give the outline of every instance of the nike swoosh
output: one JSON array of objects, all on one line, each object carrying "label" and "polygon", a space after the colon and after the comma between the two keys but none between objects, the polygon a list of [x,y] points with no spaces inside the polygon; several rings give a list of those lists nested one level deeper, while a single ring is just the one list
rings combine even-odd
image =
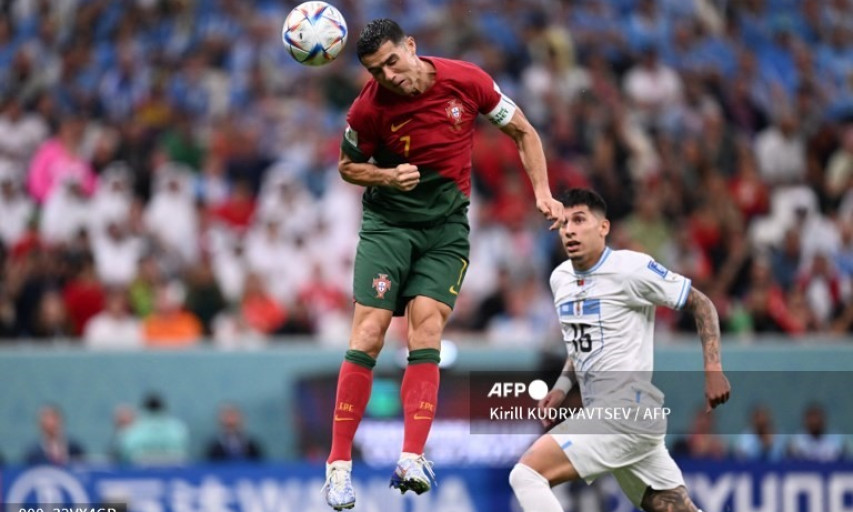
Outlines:
[{"label": "nike swoosh", "polygon": [[449,289],[449,292],[454,295],[458,295],[458,291],[456,290],[455,289],[453,285],[451,285]]},{"label": "nike swoosh", "polygon": [[421,416],[417,414],[416,414],[412,417],[416,420],[430,420],[434,418],[431,416]]},{"label": "nike swoosh", "polygon": [[396,132],[401,128],[413,120],[411,118],[397,125],[391,124],[391,133]]},{"label": "nike swoosh", "polygon": [[337,415],[334,416],[334,421],[354,421],[355,419],[356,418],[346,417],[340,417]]}]

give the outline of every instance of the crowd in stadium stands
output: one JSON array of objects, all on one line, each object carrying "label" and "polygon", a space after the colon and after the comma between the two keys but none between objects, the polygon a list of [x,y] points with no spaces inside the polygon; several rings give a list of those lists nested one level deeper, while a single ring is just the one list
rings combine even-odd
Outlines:
[{"label": "crowd in stadium stands", "polygon": [[[242,412],[237,405],[224,403],[219,409],[219,427],[217,433],[203,445],[201,453],[193,453],[189,430],[182,420],[168,411],[163,397],[154,392],[144,397],[139,413],[130,405],[120,404],[114,408],[113,436],[105,453],[98,453],[104,447],[91,447],[89,452],[65,430],[62,410],[53,405],[45,405],[40,409],[38,419],[38,437],[26,451],[23,460],[4,460],[9,463],[68,465],[77,462],[102,460],[105,454],[112,463],[143,466],[178,465],[198,461],[217,463],[259,461],[265,458],[263,448],[245,425]],[[819,462],[830,462],[853,458],[853,445],[846,436],[830,429],[824,408],[817,402],[805,408],[802,414],[802,424],[790,433],[781,433],[774,424],[771,412],[765,406],[756,406],[747,422],[747,427],[739,434],[722,436],[715,431],[713,414],[706,414],[703,408],[697,411],[687,434],[683,436],[671,435],[673,456],[697,459],[720,460],[728,458],[759,461],[800,460]]]},{"label": "crowd in stadium stands", "polygon": [[[224,347],[258,346],[273,335],[304,334],[323,342],[346,343],[351,312],[351,264],[358,233],[361,190],[342,181],[335,170],[347,107],[369,77],[355,59],[354,42],[366,19],[392,16],[417,39],[419,54],[464,58],[480,65],[519,103],[543,136],[553,189],[591,185],[607,199],[614,224],[610,245],[646,251],[667,267],[691,278],[717,304],[725,333],[741,334],[853,333],[853,11],[848,0],[465,0],[335,1],[349,21],[349,45],[337,62],[319,69],[298,66],[283,50],[278,31],[288,8],[277,0],[13,0],[0,3],[0,338],[77,339],[92,347],[187,347],[207,338]],[[559,339],[547,282],[551,269],[564,258],[556,238],[539,218],[511,140],[485,124],[476,134],[471,218],[472,264],[450,329],[477,333],[495,343],[539,345]],[[690,332],[695,328],[676,313],[661,313],[657,329]]]}]

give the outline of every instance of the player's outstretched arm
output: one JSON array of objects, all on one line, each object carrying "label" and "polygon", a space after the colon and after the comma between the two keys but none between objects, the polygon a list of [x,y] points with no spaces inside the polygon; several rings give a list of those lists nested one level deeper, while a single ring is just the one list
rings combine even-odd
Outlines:
[{"label": "player's outstretched arm", "polygon": [[401,164],[393,168],[382,168],[370,163],[362,163],[354,162],[345,152],[341,151],[338,168],[343,179],[349,183],[362,186],[388,186],[404,191],[409,191],[415,188],[419,182],[420,175],[417,166],[407,163]]},{"label": "player's outstretched arm", "polygon": [[705,381],[706,407],[708,411],[725,402],[729,399],[731,388],[729,383],[723,372],[720,351],[720,328],[717,310],[710,299],[696,288],[692,288],[682,309],[688,312],[694,317],[699,335],[703,348],[705,375]]},{"label": "player's outstretched arm", "polygon": [[537,132],[524,115],[520,109],[516,109],[509,123],[500,129],[514,140],[518,148],[522,163],[534,190],[537,209],[552,223],[550,230],[557,229],[562,219],[563,204],[553,198],[548,181],[546,160],[541,140]]}]

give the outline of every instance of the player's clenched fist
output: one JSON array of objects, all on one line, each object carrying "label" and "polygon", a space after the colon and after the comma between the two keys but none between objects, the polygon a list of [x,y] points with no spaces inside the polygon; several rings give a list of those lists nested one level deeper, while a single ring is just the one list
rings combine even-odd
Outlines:
[{"label": "player's clenched fist", "polygon": [[402,191],[410,191],[419,183],[420,175],[417,166],[407,163],[399,165],[392,170],[392,176],[391,185],[392,187]]}]

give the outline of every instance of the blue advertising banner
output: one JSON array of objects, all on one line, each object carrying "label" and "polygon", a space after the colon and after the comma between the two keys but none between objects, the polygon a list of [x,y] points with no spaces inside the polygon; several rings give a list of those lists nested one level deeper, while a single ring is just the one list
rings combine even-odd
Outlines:
[{"label": "blue advertising banner", "polygon": [[[0,502],[34,505],[41,503],[80,504],[114,502],[128,503],[130,512],[329,512],[321,494],[323,469],[320,465],[284,464],[280,465],[233,465],[146,469],[77,467],[63,468],[45,466],[4,469],[0,475]],[[753,463],[680,461],[690,493],[704,512],[853,512],[853,463],[818,464],[800,463]],[[356,466],[354,480],[358,498],[356,511],[377,512],[519,512],[506,479],[511,468],[439,468],[439,486],[421,497],[409,493],[404,496],[388,488],[389,471]],[[634,509],[621,494],[614,480],[604,479],[596,488],[597,504],[584,502],[583,511],[629,512]],[[563,495],[561,499],[570,503],[573,499]]]},{"label": "blue advertising banner", "polygon": [[[83,467],[60,468],[45,466],[4,470],[0,475],[2,479],[2,503],[36,504],[41,503],[90,503],[127,502],[129,512],[330,512],[321,494],[324,470],[322,465],[295,464],[291,465],[236,465],[196,466],[168,469],[99,468]],[[389,488],[390,470],[379,470],[357,466],[354,471],[358,511],[383,512],[412,512],[445,511],[449,512],[506,511],[511,497],[511,491],[507,483],[508,470],[504,468],[441,469],[438,487],[420,497],[410,493],[403,495]]]}]

